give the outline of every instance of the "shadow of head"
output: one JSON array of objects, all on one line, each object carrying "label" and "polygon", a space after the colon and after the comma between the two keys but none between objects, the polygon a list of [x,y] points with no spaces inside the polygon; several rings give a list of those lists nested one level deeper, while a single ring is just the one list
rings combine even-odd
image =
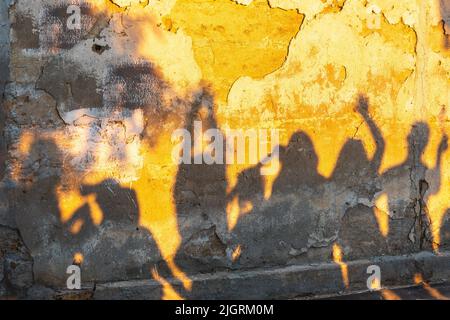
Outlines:
[{"label": "shadow of head", "polygon": [[292,135],[288,144],[285,148],[281,148],[280,155],[280,161],[285,164],[289,163],[294,164],[301,165],[304,167],[309,167],[314,170],[317,168],[318,162],[318,157],[315,151],[313,143],[311,139],[305,132],[301,131],[297,131]]},{"label": "shadow of head", "polygon": [[430,132],[429,125],[424,122],[416,122],[412,127],[407,139],[408,141],[409,154],[411,157],[414,153],[414,150],[418,155],[422,155],[429,142]]}]

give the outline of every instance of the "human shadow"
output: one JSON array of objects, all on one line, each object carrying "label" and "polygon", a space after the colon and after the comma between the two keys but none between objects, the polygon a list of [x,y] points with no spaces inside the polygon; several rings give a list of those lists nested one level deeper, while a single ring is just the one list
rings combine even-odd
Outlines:
[{"label": "human shadow", "polygon": [[[173,195],[177,213],[178,229],[182,237],[182,243],[176,257],[176,263],[185,270],[195,270],[199,272],[209,272],[222,269],[226,266],[223,262],[226,255],[226,249],[217,231],[225,225],[226,191],[227,184],[226,179],[226,167],[223,160],[225,154],[226,142],[222,133],[220,132],[214,112],[214,96],[206,86],[194,93],[194,101],[185,121],[185,129],[190,137],[182,142],[190,144],[184,149],[190,151],[190,160],[179,163]],[[206,135],[209,131],[215,134],[214,141],[221,140],[216,149],[212,154],[214,163],[206,164],[201,154],[195,154],[195,140],[199,135]]]},{"label": "human shadow", "polygon": [[[381,178],[388,183],[385,190],[387,191],[389,209],[393,217],[408,217],[414,219],[412,227],[413,233],[419,237],[410,239],[417,243],[420,249],[427,247],[429,248],[433,241],[430,228],[430,219],[427,204],[429,198],[440,190],[441,186],[442,157],[445,151],[448,147],[448,139],[446,135],[443,136],[439,145],[436,158],[436,163],[434,167],[430,168],[423,162],[422,157],[429,143],[430,131],[428,124],[422,122],[418,122],[413,125],[410,133],[407,138],[408,144],[408,157],[403,163],[386,171]],[[400,188],[401,183],[397,177],[404,176],[404,181],[403,188],[408,188],[408,183],[416,197],[410,204],[400,203],[400,206],[396,205],[395,201],[401,191]],[[432,177],[432,185],[426,180],[426,176]]]},{"label": "human shadow", "polygon": [[373,158],[369,159],[362,141],[358,139],[350,139],[346,142],[341,150],[332,175],[331,180],[339,184],[341,182],[358,188],[359,193],[369,192],[373,190],[361,190],[364,186],[364,181],[373,181],[378,175],[385,149],[385,142],[381,132],[369,114],[369,104],[368,99],[361,94],[356,105],[356,110],[362,117],[369,128],[376,147]]},{"label": "human shadow", "polygon": [[329,183],[333,184],[337,193],[347,193],[351,195],[345,203],[341,203],[344,208],[344,212],[340,213],[338,244],[347,249],[346,259],[354,259],[380,255],[388,251],[388,243],[381,233],[379,224],[374,214],[374,210],[370,204],[379,190],[377,183],[379,176],[379,171],[385,150],[385,142],[381,132],[369,112],[369,101],[364,95],[360,95],[356,104],[355,109],[361,116],[369,129],[375,145],[375,151],[371,160],[368,155],[362,141],[354,138],[348,140],[341,150],[332,175],[329,179]]},{"label": "human shadow", "polygon": [[[64,266],[52,264],[47,266],[53,254],[59,254],[63,252],[62,247],[58,239],[65,238],[69,235],[61,229],[59,208],[57,198],[56,186],[60,184],[62,171],[61,167],[63,163],[62,153],[52,139],[35,139],[30,147],[27,157],[22,160],[20,174],[17,187],[11,190],[10,195],[11,210],[14,214],[17,226],[21,233],[24,242],[33,257],[33,270],[35,281],[54,283],[58,273],[65,274]],[[72,263],[72,257],[65,256],[65,260]]]}]

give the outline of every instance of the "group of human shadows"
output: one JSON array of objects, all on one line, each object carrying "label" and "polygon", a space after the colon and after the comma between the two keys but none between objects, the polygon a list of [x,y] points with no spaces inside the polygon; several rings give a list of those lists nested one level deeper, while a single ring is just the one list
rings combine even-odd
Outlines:
[{"label": "group of human shadows", "polygon": [[[333,173],[328,179],[317,172],[318,158],[311,140],[306,133],[299,131],[292,135],[288,144],[279,148],[279,159],[281,170],[273,185],[272,198],[288,193],[292,194],[301,193],[307,188],[311,190],[327,183],[341,183],[356,193],[362,192],[364,183],[380,178],[379,171],[385,148],[385,142],[380,130],[369,114],[369,107],[367,99],[361,95],[355,106],[355,111],[361,115],[370,130],[376,145],[374,156],[369,158],[361,141],[356,139],[349,139],[342,148]],[[178,220],[178,231],[183,239],[174,262],[183,270],[184,266],[196,266],[189,261],[189,256],[183,253],[183,246],[192,238],[192,229],[186,229],[180,217],[191,218],[193,214],[201,214],[207,220],[212,211],[224,218],[211,220],[226,222],[226,207],[237,196],[240,202],[249,202],[254,203],[271,200],[264,200],[264,183],[260,173],[261,163],[242,172],[235,187],[231,192],[227,192],[226,165],[194,165],[180,164],[178,170],[173,194]],[[106,224],[128,224],[131,230],[148,233],[146,249],[153,256],[159,256],[158,248],[149,230],[145,230],[139,224],[140,207],[133,189],[121,187],[116,181],[110,179],[94,186],[81,186],[80,191],[83,196],[95,196],[96,202],[103,213],[103,220],[101,225],[93,223],[91,208],[86,205],[79,209],[67,222],[61,223],[61,229],[70,230],[76,221],[83,220],[83,225],[76,235],[72,235],[68,245],[76,250],[82,247],[83,240],[93,236]],[[417,192],[418,206],[426,208],[427,199],[438,191],[442,184],[440,180],[443,155],[448,147],[447,136],[443,136],[438,149],[437,160],[434,168],[429,168],[421,160],[421,156],[428,144],[430,129],[426,123],[420,122],[414,124],[408,137],[408,158],[400,165],[390,169],[383,174],[388,180],[412,171],[420,174],[426,171],[436,177],[431,186],[424,181],[417,181]],[[194,104],[186,122],[186,129],[192,133],[194,122],[202,117],[199,112],[206,107],[209,111],[207,117],[202,119],[205,128],[218,128],[213,111],[213,97],[206,93]],[[30,157],[36,157],[43,152],[61,155],[61,152],[52,140],[40,139],[31,146]],[[419,239],[422,245],[432,241],[427,224],[426,210],[422,210],[422,215],[416,223],[422,223]],[[45,199],[48,210],[54,211],[55,216],[60,217],[56,191],[56,186],[62,181],[58,177],[53,183],[53,197]],[[243,233],[256,221],[248,218],[259,213],[255,209],[239,219],[235,231]],[[27,190],[27,194],[41,195],[45,187],[38,183]],[[283,210],[268,213],[279,222],[289,218]],[[449,227],[444,221],[441,232],[442,243],[448,242]],[[157,267],[170,278],[170,270],[161,258]],[[375,230],[379,229],[375,219],[365,222]],[[50,165],[56,168],[62,165],[62,159],[52,161]],[[245,250],[252,250],[251,244],[246,244],[244,239],[239,239]],[[264,234],[265,241],[278,241],[270,234]],[[196,196],[186,201],[186,189]],[[297,211],[298,215],[312,214]],[[189,291],[183,290],[185,296],[189,296]],[[450,213],[448,209],[446,216]]]},{"label": "group of human shadows", "polygon": [[[379,171],[385,151],[385,142],[380,130],[370,116],[368,101],[364,96],[360,96],[355,109],[363,118],[370,130],[376,145],[374,156],[369,158],[361,141],[356,139],[349,139],[342,148],[331,177],[325,177],[318,172],[318,158],[310,137],[303,131],[294,132],[286,146],[280,146],[279,159],[281,170],[273,185],[272,198],[267,200],[264,197],[264,184],[260,174],[261,164],[246,170],[239,175],[237,184],[230,193],[227,189],[226,165],[179,165],[173,195],[178,221],[178,231],[181,235],[182,242],[174,262],[183,270],[190,268],[189,255],[183,254],[184,245],[192,239],[192,229],[186,228],[183,221],[199,213],[206,221],[212,213],[222,217],[213,220],[226,222],[226,207],[236,196],[241,203],[254,203],[269,202],[278,196],[288,193],[297,195],[307,189],[313,190],[319,186],[329,183],[339,184],[357,194],[366,192],[365,186],[378,179],[394,180],[398,177],[413,172],[419,177],[423,177],[426,171],[436,178],[430,186],[425,180],[414,180],[420,216],[415,218],[414,223],[419,225],[419,246],[427,246],[433,240],[429,233],[429,222],[426,209],[427,199],[439,190],[444,182],[440,181],[443,156],[448,147],[447,136],[444,135],[438,149],[434,168],[429,168],[420,158],[429,142],[430,130],[426,123],[420,122],[413,124],[408,139],[408,157],[403,163],[385,172],[380,176]],[[60,207],[58,203],[57,188],[62,182],[61,173],[63,162],[62,152],[53,140],[42,138],[34,141],[31,147],[28,158],[23,161],[25,166],[33,167],[37,163],[54,171],[50,187],[37,180],[23,190],[22,203],[30,202],[28,207],[38,210],[39,206],[44,206],[54,217],[54,228],[63,229],[66,236],[60,241],[67,241],[67,246],[75,252],[82,250],[84,240],[94,236],[103,237],[99,231],[106,225],[128,225],[127,231],[145,233],[147,241],[144,249],[161,262],[156,267],[169,277],[173,275],[163,260],[150,231],[139,225],[140,207],[134,190],[122,187],[112,178],[94,186],[80,186],[80,193],[84,196],[95,196],[96,202],[103,214],[103,219],[100,225],[94,223],[90,206],[84,205],[67,221],[61,222]],[[194,121],[202,120],[205,129],[218,127],[213,111],[214,100],[211,94],[204,92],[202,97],[196,100],[185,122],[187,131],[193,132]],[[29,213],[24,213],[18,220],[22,219],[24,223],[29,224],[29,220],[35,220],[34,224],[31,249],[40,245],[41,238],[48,237],[48,226],[42,231],[41,217],[30,217]],[[236,234],[245,234],[250,226],[254,228],[255,220],[252,216],[260,214],[256,208],[239,219],[234,229]],[[441,228],[441,245],[450,246],[449,209],[446,213]],[[285,209],[267,213],[267,218],[275,219],[275,224],[284,225],[282,221],[289,218]],[[443,21],[448,14],[448,0],[441,0]],[[379,230],[376,220],[372,217],[369,221],[363,221],[370,229]],[[244,250],[252,250],[251,245],[245,243],[245,239],[252,238],[248,235],[243,239],[238,239]],[[74,235],[70,233],[77,221],[83,221],[82,228]],[[201,120],[200,110],[205,107],[209,110],[207,118]],[[278,241],[270,233],[263,235],[265,241]],[[189,290],[182,286],[177,286],[182,291],[184,296],[189,297]],[[42,164],[42,159],[49,159],[48,155],[58,155],[47,162]],[[363,245],[356,236],[354,247]],[[146,266],[149,278],[151,266]],[[186,200],[186,194],[195,195]],[[299,211],[298,215],[311,214]],[[118,260],[128,257],[111,257]],[[143,136],[143,140],[155,138]],[[450,47],[446,37],[446,48]],[[406,234],[402,240],[408,242]],[[358,230],[358,224],[351,227]],[[136,241],[135,247],[142,245]],[[379,239],[383,239],[382,235],[378,233]],[[417,208],[408,208],[413,212]]]}]

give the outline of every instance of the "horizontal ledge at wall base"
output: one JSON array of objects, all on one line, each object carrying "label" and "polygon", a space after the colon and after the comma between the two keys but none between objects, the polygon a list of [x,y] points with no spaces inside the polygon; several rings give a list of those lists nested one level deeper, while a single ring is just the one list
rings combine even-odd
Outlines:
[{"label": "horizontal ledge at wall base", "polygon": [[[414,285],[416,276],[420,275],[422,280],[430,283],[450,280],[450,252],[442,252],[436,255],[428,251],[415,254],[399,256],[386,256],[365,260],[358,260],[339,265],[334,263],[328,263],[305,265],[297,265],[280,268],[247,271],[221,272],[209,274],[191,275],[192,287],[190,291],[185,290],[180,282],[175,280],[167,280],[171,287],[185,299],[231,300],[260,299],[287,299],[320,297],[326,295],[337,295],[363,291],[367,290],[367,279],[371,276],[367,272],[367,268],[372,265],[378,265],[381,270],[381,287],[390,287]],[[153,280],[138,280],[98,284],[92,298],[101,300],[110,299],[123,299],[156,300],[161,299],[162,288],[160,283]],[[346,268],[348,275],[348,288],[343,282],[343,272]]]}]

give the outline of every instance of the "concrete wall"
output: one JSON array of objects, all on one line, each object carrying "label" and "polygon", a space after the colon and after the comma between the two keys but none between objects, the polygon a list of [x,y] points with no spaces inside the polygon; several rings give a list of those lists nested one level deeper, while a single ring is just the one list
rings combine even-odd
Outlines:
[{"label": "concrete wall", "polygon": [[[83,285],[103,284],[99,297],[205,298],[222,287],[222,297],[233,297],[232,290],[241,289],[239,297],[284,297],[355,290],[365,283],[367,261],[380,261],[392,284],[410,284],[419,276],[435,280],[449,275],[439,263],[422,263],[421,252],[429,252],[428,262],[445,258],[450,245],[449,212],[450,179],[449,122],[450,53],[448,27],[449,1],[355,1],[288,1],[174,0],[160,1],[76,0],[70,1],[16,0],[10,10],[11,32],[10,79],[5,92],[5,136],[8,147],[4,183],[8,191],[8,228],[23,245],[20,258],[26,270],[32,262],[33,272],[28,281],[14,285],[4,282],[11,292],[33,295],[51,294],[42,287],[63,288],[67,279],[66,268],[73,263],[81,266]],[[178,128],[194,134],[197,123],[202,122],[202,132],[216,127],[230,144],[227,128],[247,130],[277,130],[279,134],[279,160],[272,175],[260,175],[265,166],[248,160],[241,164],[177,164],[171,159],[176,142],[171,137]],[[81,9],[80,29],[69,29],[67,8],[73,3]],[[257,163],[270,154],[259,151]],[[132,281],[151,281],[143,287]],[[0,14],[6,14],[4,3]]]},{"label": "concrete wall", "polygon": [[33,285],[32,260],[28,250],[22,240],[16,226],[14,216],[10,210],[8,196],[7,196],[9,188],[7,180],[8,175],[6,169],[8,155],[7,146],[8,141],[5,129],[7,115],[5,89],[8,85],[10,79],[9,75],[10,47],[10,26],[9,11],[12,1],[7,0],[0,3],[0,104],[1,108],[0,113],[0,178],[2,179],[0,183],[0,297],[20,294]]},{"label": "concrete wall", "polygon": [[[9,6],[11,1],[3,1],[0,5],[0,21],[2,21],[0,25],[0,93],[0,103],[4,102],[3,101],[4,95],[4,91],[6,84],[9,79],[9,43],[10,25],[8,11]],[[6,147],[4,138],[3,133],[0,139],[0,175],[2,178],[5,171]],[[4,130],[5,116],[3,107],[1,108],[0,115],[0,128],[1,132],[5,131]]]}]

